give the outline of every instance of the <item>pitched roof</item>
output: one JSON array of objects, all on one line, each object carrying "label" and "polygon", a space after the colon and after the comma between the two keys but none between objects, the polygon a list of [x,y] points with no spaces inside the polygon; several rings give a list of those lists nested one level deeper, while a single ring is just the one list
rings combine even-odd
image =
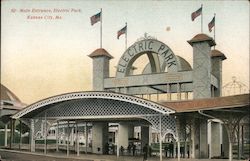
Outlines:
[{"label": "pitched roof", "polygon": [[193,42],[194,43],[205,41],[208,41],[209,45],[212,46],[216,45],[215,41],[213,40],[214,39],[205,34],[201,33],[202,34],[198,34],[194,36],[191,40],[187,41],[191,46],[193,46]]},{"label": "pitched roof", "polygon": [[110,55],[106,50],[102,48],[99,48],[94,51],[89,55],[88,56],[92,58],[95,57],[102,56],[106,56],[111,59],[114,57]]},{"label": "pitched roof", "polygon": [[250,105],[249,94],[241,94],[243,95],[238,95],[222,97],[217,97],[205,99],[190,100],[184,101],[176,101],[166,102],[162,102],[160,103],[167,107],[171,107],[172,109],[176,110],[177,114],[179,112],[189,112],[201,110],[207,110],[223,108],[239,107]]},{"label": "pitched roof", "polygon": [[211,57],[221,57],[223,61],[224,60],[227,59],[225,55],[221,52],[218,50],[214,49],[213,51],[212,49],[210,53]]},{"label": "pitched roof", "polygon": [[0,98],[0,100],[12,101],[21,102],[19,98],[11,91],[6,87],[5,86],[1,84],[0,89],[1,93]]}]

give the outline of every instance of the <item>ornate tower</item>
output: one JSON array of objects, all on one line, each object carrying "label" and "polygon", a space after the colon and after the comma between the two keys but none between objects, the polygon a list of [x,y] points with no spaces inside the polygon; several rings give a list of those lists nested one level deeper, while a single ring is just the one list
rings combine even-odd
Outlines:
[{"label": "ornate tower", "polygon": [[214,90],[214,97],[218,97],[222,96],[222,61],[226,59],[225,55],[221,52],[218,50],[212,50],[210,54],[212,59],[211,62],[212,60],[212,69],[211,73],[217,78],[218,82],[218,88]]},{"label": "ornate tower", "polygon": [[93,72],[92,85],[92,89],[95,91],[103,91],[104,89],[104,78],[110,77],[109,76],[109,60],[113,58],[105,49],[101,48],[97,49],[88,56],[93,59]]},{"label": "ornate tower", "polygon": [[193,48],[193,95],[194,99],[203,98],[210,98],[211,96],[211,59],[210,55],[211,49],[212,46],[216,45],[213,39],[205,34],[199,34],[195,36],[190,40],[188,42]]}]

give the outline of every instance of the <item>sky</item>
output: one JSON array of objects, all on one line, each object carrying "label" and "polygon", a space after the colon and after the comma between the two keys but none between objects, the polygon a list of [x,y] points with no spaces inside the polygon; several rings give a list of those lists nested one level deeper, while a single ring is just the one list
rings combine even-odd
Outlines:
[{"label": "sky", "polygon": [[111,0],[23,0],[1,0],[1,83],[7,87],[19,97],[22,102],[29,104],[51,96],[69,92],[80,91],[90,91],[92,88],[92,60],[87,56],[100,46],[100,21],[91,27],[90,17],[97,13],[102,9],[102,37],[103,41],[102,46],[115,58],[110,61],[111,76],[115,77],[115,68],[120,58],[125,50],[125,38],[123,34],[117,41],[117,31],[124,27],[127,21],[127,34],[128,48],[146,33],[169,46],[175,54],[180,56],[187,60],[192,66],[192,47],[186,42],[201,32],[201,16],[197,17],[195,21],[191,21],[191,13],[197,10],[203,4],[203,33],[213,37],[214,32],[209,32],[207,26],[216,12],[215,29],[215,34],[216,48],[226,55],[227,60],[223,61],[223,85],[232,81],[232,77],[236,76],[239,81],[249,86],[249,1],[245,0],[233,1],[205,1],[193,0],[181,1],[159,0],[121,0],[119,1]]}]

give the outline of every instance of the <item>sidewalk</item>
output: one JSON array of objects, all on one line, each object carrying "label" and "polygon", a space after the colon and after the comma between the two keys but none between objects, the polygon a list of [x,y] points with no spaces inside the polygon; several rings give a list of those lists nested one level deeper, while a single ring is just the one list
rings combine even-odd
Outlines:
[{"label": "sidewalk", "polygon": [[[51,153],[44,155],[44,153],[40,152],[31,153],[31,152],[20,151],[14,150],[0,149],[0,154],[2,157],[3,161],[54,161],[143,161],[143,157],[141,156],[120,156],[118,159],[116,156],[112,155],[106,155],[86,154],[80,154],[80,156],[76,156],[76,154],[70,154],[68,158],[65,153],[61,152]],[[228,161],[228,159],[187,159],[181,158],[180,161]],[[148,161],[160,161],[160,157],[152,157],[147,160]],[[177,161],[177,159],[175,158],[167,158],[163,157],[163,161]],[[235,161],[247,161],[245,160],[232,160]]]}]

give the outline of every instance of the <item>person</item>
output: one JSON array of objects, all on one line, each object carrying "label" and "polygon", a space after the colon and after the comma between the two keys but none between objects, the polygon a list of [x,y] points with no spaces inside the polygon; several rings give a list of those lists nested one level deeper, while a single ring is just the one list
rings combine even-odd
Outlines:
[{"label": "person", "polygon": [[170,157],[174,158],[173,157],[173,150],[174,148],[172,140],[171,143],[169,145],[170,153]]},{"label": "person", "polygon": [[168,157],[168,145],[165,145],[164,149],[165,151],[165,157]]},{"label": "person", "polygon": [[105,154],[109,154],[109,144],[108,141],[105,145]]},{"label": "person", "polygon": [[127,148],[128,152],[128,154],[131,154],[131,145],[130,142]]},{"label": "person", "polygon": [[112,151],[112,154],[115,154],[115,145],[113,143],[111,147]]},{"label": "person", "polygon": [[137,145],[133,144],[132,145],[133,156],[135,156],[136,146]]},{"label": "person", "polygon": [[181,146],[180,149],[180,157],[183,158],[184,158],[184,147]]},{"label": "person", "polygon": [[124,151],[124,147],[122,146],[120,147],[121,155],[123,155]]},{"label": "person", "polygon": [[145,144],[144,148],[143,146],[143,161],[147,161],[148,153],[148,144]]},{"label": "person", "polygon": [[152,155],[152,148],[149,144],[149,157],[153,156]]}]

